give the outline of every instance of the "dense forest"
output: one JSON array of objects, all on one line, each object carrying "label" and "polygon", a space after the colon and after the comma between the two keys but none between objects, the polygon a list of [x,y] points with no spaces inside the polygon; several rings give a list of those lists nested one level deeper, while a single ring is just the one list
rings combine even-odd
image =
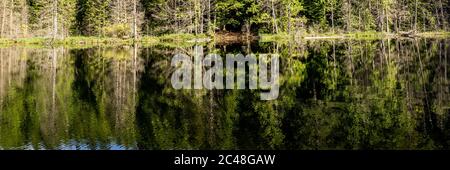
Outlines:
[{"label": "dense forest", "polygon": [[368,31],[386,32],[391,33],[414,31],[419,32],[448,30],[450,1],[442,0],[166,0],[10,0],[1,0],[0,5],[0,38],[7,38],[48,37],[61,38],[72,36],[135,37],[149,35],[156,35],[176,33],[201,34],[211,35],[219,31],[262,33],[296,33],[300,32],[337,33]]}]

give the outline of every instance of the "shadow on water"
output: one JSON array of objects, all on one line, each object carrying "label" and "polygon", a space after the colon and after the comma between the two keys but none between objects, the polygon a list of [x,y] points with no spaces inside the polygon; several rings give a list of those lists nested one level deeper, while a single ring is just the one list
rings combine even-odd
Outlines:
[{"label": "shadow on water", "polygon": [[88,82],[89,80],[87,79],[88,75],[88,71],[89,63],[86,62],[87,54],[88,50],[72,50],[71,52],[73,56],[74,60],[74,75],[75,79],[73,83],[73,90],[79,95],[77,95],[79,99],[85,101],[86,103],[95,104],[97,103],[95,96],[90,85],[95,86],[96,81],[95,80]]}]

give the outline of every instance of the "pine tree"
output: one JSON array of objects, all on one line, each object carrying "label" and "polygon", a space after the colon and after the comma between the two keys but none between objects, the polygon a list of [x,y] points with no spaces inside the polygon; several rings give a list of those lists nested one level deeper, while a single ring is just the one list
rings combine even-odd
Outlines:
[{"label": "pine tree", "polygon": [[81,32],[81,34],[86,35],[104,35],[103,28],[107,26],[109,23],[108,18],[110,10],[109,6],[110,4],[110,0],[80,0],[78,6],[79,4],[79,8],[84,9],[79,12],[78,16],[78,20]]}]

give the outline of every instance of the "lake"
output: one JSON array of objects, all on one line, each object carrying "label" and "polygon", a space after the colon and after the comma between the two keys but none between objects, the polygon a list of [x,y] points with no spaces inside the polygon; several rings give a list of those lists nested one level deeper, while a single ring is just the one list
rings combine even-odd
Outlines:
[{"label": "lake", "polygon": [[379,40],[310,40],[298,42],[247,42],[231,44],[214,44],[202,45],[204,53],[231,54],[253,54],[276,53],[280,55],[280,90],[278,99],[268,101],[260,100],[260,90],[206,90],[175,90],[171,84],[171,75],[176,69],[170,65],[172,57],[179,52],[192,56],[195,46],[176,47],[172,45],[73,48],[69,47],[0,47],[0,149],[40,149],[161,150],[184,149],[192,150],[203,149],[219,150],[226,149],[252,150],[355,149],[450,149],[450,39],[383,39]]}]

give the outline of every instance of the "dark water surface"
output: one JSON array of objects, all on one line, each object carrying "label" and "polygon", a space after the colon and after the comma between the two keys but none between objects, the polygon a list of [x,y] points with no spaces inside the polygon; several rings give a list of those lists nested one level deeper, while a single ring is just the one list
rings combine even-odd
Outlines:
[{"label": "dark water surface", "polygon": [[261,101],[258,90],[177,90],[172,88],[170,78],[175,68],[170,66],[171,59],[175,53],[193,54],[194,47],[177,48],[164,46],[144,47],[99,47],[83,49],[65,48],[38,48],[16,47],[0,48],[0,149],[202,149],[408,149],[450,149],[450,40],[392,40],[368,41],[311,41],[296,43],[259,43],[204,46],[204,53],[244,53],[280,53],[280,94],[277,100]]}]

